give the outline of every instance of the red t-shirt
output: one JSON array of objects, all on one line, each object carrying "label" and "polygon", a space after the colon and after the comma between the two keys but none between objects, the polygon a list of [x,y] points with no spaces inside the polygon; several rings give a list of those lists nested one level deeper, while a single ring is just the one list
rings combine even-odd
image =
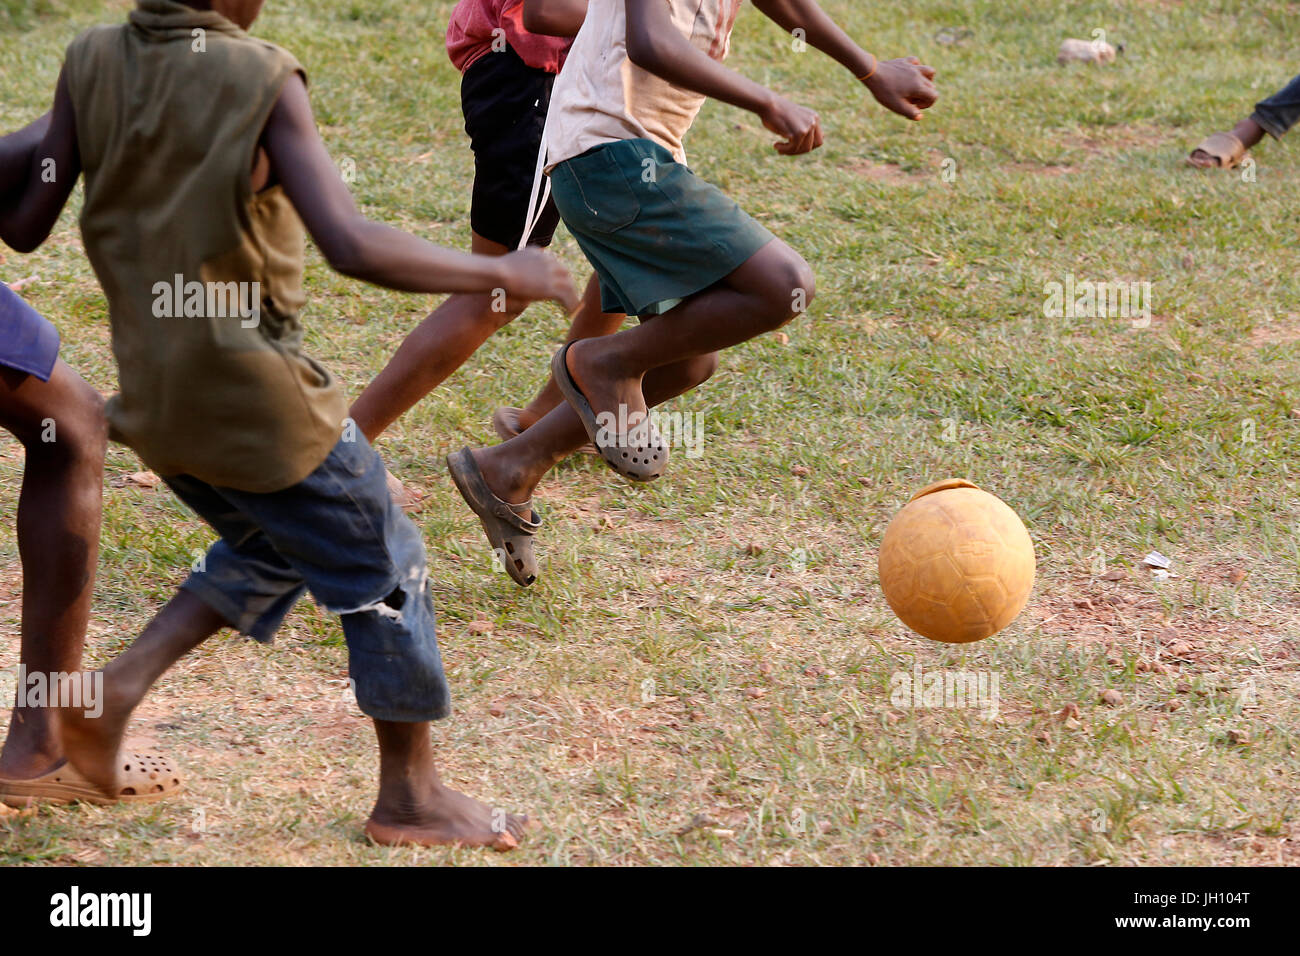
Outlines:
[{"label": "red t-shirt", "polygon": [[523,0],[460,0],[452,12],[446,36],[447,51],[452,62],[462,73],[483,55],[492,51],[494,40],[504,39],[528,66],[558,74],[572,41],[568,38],[542,36],[529,33],[523,26]]}]

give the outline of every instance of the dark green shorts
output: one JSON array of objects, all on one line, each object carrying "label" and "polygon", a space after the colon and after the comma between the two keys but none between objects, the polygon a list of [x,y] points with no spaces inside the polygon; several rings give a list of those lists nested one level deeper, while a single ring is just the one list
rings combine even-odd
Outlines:
[{"label": "dark green shorts", "polygon": [[723,279],[775,238],[714,185],[699,179],[689,168],[674,161],[668,150],[646,139],[608,143],[557,165],[551,172],[552,191],[561,216],[600,278],[604,311],[639,315],[657,315]]}]

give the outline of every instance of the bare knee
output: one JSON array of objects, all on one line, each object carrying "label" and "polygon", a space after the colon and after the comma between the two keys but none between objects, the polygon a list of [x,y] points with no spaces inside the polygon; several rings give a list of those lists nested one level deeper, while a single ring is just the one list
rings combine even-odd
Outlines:
[{"label": "bare knee", "polygon": [[102,468],[107,446],[107,423],[104,415],[102,396],[87,386],[76,405],[50,414],[34,424],[34,433],[26,437],[25,446],[29,457],[44,458],[54,463],[83,466],[98,471]]},{"label": "bare knee", "polygon": [[801,256],[787,248],[786,254],[772,262],[766,272],[766,279],[761,292],[763,302],[762,320],[767,331],[776,330],[807,310],[816,294],[816,279],[811,267]]}]

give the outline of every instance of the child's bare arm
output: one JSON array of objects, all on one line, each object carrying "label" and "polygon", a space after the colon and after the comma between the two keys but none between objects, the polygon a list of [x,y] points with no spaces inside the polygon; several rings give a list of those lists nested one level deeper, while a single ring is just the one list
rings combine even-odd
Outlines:
[{"label": "child's bare arm", "polygon": [[32,154],[43,139],[48,129],[52,114],[48,112],[41,117],[24,127],[12,133],[0,137],[0,196],[6,196],[25,186]]},{"label": "child's bare arm", "polygon": [[786,99],[729,69],[692,45],[672,24],[668,5],[661,0],[625,0],[628,55],[634,64],[674,84],[753,112],[761,118],[765,127],[784,138],[775,148],[780,152],[790,155],[808,152],[822,145],[823,139],[818,114]]},{"label": "child's bare arm", "polygon": [[932,81],[936,72],[912,56],[877,63],[875,57],[861,49],[814,0],[753,0],[754,6],[788,32],[801,29],[808,44],[830,56],[859,78],[872,74],[864,83],[881,105],[909,119],[918,120],[923,110],[933,105],[938,96]]},{"label": "child's bare arm", "polygon": [[[0,162],[5,168],[0,176],[0,193],[8,192],[8,197],[0,206],[0,239],[19,252],[31,252],[45,240],[56,223],[81,171],[72,102],[62,73],[57,84],[52,113],[16,134],[17,148]],[[38,135],[40,140],[32,145],[23,141]],[[26,167],[22,168],[21,153],[26,153]]]},{"label": "child's bare arm", "polygon": [[588,6],[588,0],[524,0],[523,13],[523,25],[530,33],[549,36],[570,37],[576,36],[584,22]]},{"label": "child's bare arm", "polygon": [[337,272],[381,286],[416,293],[505,291],[509,296],[531,300],[554,299],[571,311],[579,300],[570,276],[556,258],[535,248],[498,257],[467,254],[440,247],[362,216],[318,134],[302,78],[295,75],[286,84],[266,124],[262,140],[275,174],[325,258]]}]

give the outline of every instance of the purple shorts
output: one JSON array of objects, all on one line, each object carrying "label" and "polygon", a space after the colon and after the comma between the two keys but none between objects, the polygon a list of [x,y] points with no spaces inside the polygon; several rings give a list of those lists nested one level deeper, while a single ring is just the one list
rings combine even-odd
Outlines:
[{"label": "purple shorts", "polygon": [[0,280],[0,365],[33,375],[48,382],[58,355],[60,341],[57,329]]}]

